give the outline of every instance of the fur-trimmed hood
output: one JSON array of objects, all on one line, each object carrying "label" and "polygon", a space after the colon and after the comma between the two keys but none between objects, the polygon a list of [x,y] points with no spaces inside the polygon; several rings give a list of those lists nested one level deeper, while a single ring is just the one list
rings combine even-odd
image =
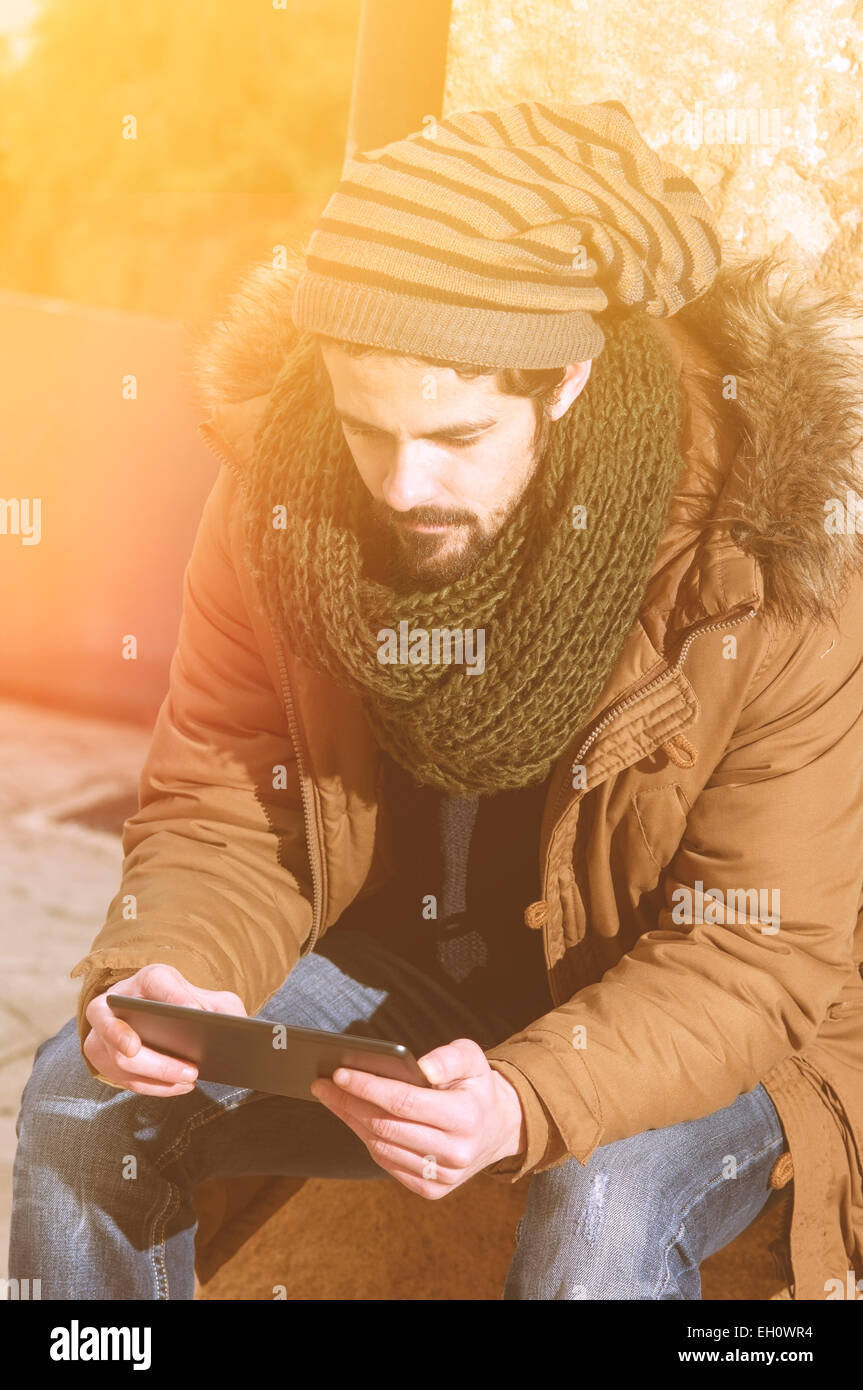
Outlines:
[{"label": "fur-trimmed hood", "polygon": [[[847,294],[814,291],[791,266],[770,256],[724,264],[707,292],[670,319],[656,321],[683,350],[685,383],[718,436],[730,441],[730,467],[719,504],[699,526],[727,527],[738,549],[757,560],[764,582],[764,610],[792,624],[809,616],[823,622],[835,614],[851,572],[863,572],[863,303]],[[218,322],[196,341],[190,377],[195,403],[206,411],[231,414],[229,407],[268,395],[285,357],[298,338],[289,310],[302,259],[294,253],[285,269],[259,263],[244,276]],[[851,501],[850,525],[843,533],[826,527],[827,507],[843,507]],[[853,504],[861,497],[860,534],[854,528]]]}]

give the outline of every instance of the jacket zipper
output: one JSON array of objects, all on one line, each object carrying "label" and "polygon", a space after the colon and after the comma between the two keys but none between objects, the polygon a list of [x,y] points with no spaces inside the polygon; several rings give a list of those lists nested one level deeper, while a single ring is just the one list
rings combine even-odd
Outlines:
[{"label": "jacket zipper", "polygon": [[[588,751],[599,735],[618,714],[669,680],[681,669],[691,644],[698,635],[711,630],[735,626],[754,617],[758,610],[751,606],[747,611],[732,619],[710,620],[694,627],[687,635],[676,660],[645,685],[613,704],[599,719],[573,759],[573,765],[580,763],[583,754]],[[564,788],[558,800],[553,819],[553,824],[557,819],[560,811],[569,794],[568,789]]]},{"label": "jacket zipper", "polygon": [[[573,759],[573,765],[578,764],[599,735],[621,712],[673,677],[681,669],[691,644],[698,635],[711,630],[735,626],[754,617],[758,610],[752,606],[735,618],[709,621],[695,626],[688,634],[674,663],[666,668],[645,685],[614,703],[598,720]],[[553,974],[549,962],[549,947],[546,920],[541,929],[542,939],[551,996],[554,1007],[564,1002],[558,995]],[[570,791],[564,786],[558,799],[551,825],[555,827]],[[576,799],[580,799],[586,789],[581,789]]]},{"label": "jacket zipper", "polygon": [[[308,943],[302,954],[306,954],[312,950],[320,933],[322,910],[322,896],[318,860],[319,846],[312,808],[306,786],[306,768],[303,757],[302,743],[293,694],[282,643],[268,611],[266,615],[278,662],[281,681],[281,692],[297,763],[307,842],[310,848],[309,858],[313,890],[313,923]],[[225,454],[216,444],[216,432],[205,421],[197,427],[213,454],[231,470],[238,482],[244,497],[247,497],[246,480],[235,459]]]}]

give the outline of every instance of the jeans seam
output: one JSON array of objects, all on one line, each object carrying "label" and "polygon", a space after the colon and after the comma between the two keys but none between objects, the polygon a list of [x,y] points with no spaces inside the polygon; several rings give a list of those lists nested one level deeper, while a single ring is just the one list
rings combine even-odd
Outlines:
[{"label": "jeans seam", "polygon": [[[666,1246],[663,1256],[665,1271],[661,1282],[652,1296],[654,1300],[664,1291],[668,1284],[671,1270],[668,1266],[668,1257],[671,1250],[680,1238],[685,1226],[687,1217],[696,1205],[703,1200],[707,1193],[719,1183],[728,1180],[720,1176],[712,1179],[701,1189],[695,1193],[681,1214],[681,1221],[673,1237]],[[770,1140],[759,1152],[749,1155],[744,1167],[744,1173],[749,1169],[773,1148],[784,1144],[784,1136]]]},{"label": "jeans seam", "polygon": [[[166,1241],[167,1224],[180,1204],[180,1191],[178,1185],[166,1178],[170,1189],[167,1200],[163,1205],[160,1213],[158,1209],[154,1214],[151,1226],[150,1255],[157,1299],[169,1300],[169,1285],[167,1272]],[[159,1172],[176,1157],[180,1156],[188,1146],[193,1131],[215,1118],[226,1109],[236,1096],[244,1095],[244,1089],[240,1089],[216,1101],[208,1108],[192,1116],[170,1147],[157,1161],[154,1166],[155,1171]],[[267,1098],[267,1092],[249,1092],[240,1105]]]}]

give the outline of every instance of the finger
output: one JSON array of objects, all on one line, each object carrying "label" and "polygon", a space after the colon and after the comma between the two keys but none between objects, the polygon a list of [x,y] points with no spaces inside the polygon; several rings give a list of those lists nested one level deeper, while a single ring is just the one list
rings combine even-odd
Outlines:
[{"label": "finger", "polygon": [[[413,1190],[427,1197],[439,1197],[471,1175],[463,1171],[442,1166],[438,1154],[418,1152],[378,1140],[368,1132],[365,1123],[344,1110],[337,1108],[339,1099],[335,1096],[333,1110],[364,1144],[375,1163],[385,1171]],[[337,1089],[328,1082],[315,1082],[315,1090],[320,1086],[327,1096],[321,1095],[322,1103],[327,1104],[329,1095]]]},{"label": "finger", "polygon": [[345,1108],[336,1088],[329,1082],[319,1080],[313,1083],[312,1090],[318,1100],[336,1115],[348,1128],[352,1130],[365,1145],[375,1162],[388,1171],[386,1163],[380,1163],[374,1152],[369,1146],[369,1137],[362,1122],[349,1113]]},{"label": "finger", "polygon": [[[128,1077],[117,1077],[115,1084],[136,1094],[155,1097],[168,1098],[188,1094],[195,1090],[195,1083],[187,1083],[170,1086],[153,1082],[145,1077],[138,1077],[133,1075]],[[109,1075],[106,1071],[103,1075]]]},{"label": "finger", "polygon": [[169,1085],[195,1082],[198,1074],[195,1064],[159,1052],[143,1044],[132,1059],[119,1054],[114,1057],[114,1069],[122,1078],[128,1075],[133,1075],[137,1078]]},{"label": "finger", "polygon": [[418,1064],[430,1082],[435,1086],[445,1086],[474,1077],[484,1076],[490,1069],[489,1064],[481,1047],[473,1039],[461,1038],[448,1044],[440,1046],[418,1058]]},{"label": "finger", "polygon": [[378,1107],[396,1118],[456,1132],[466,1132],[469,1120],[466,1110],[453,1095],[353,1069],[337,1068],[331,1080],[341,1091]]},{"label": "finger", "polygon": [[105,1075],[116,1076],[124,1080],[128,1075],[158,1081],[168,1085],[193,1082],[197,1079],[197,1069],[194,1064],[163,1054],[143,1045],[137,1034],[133,1034],[137,1046],[132,1054],[117,1050],[95,1027],[85,1040],[84,1047],[85,1053],[96,1066],[95,1055],[100,1059],[98,1067]]},{"label": "finger", "polygon": [[430,1153],[417,1153],[402,1148],[397,1145],[365,1141],[370,1154],[379,1165],[395,1175],[397,1173],[430,1183],[439,1183],[444,1187],[453,1188],[472,1175],[464,1169],[445,1166],[440,1161],[437,1155]]},{"label": "finger", "polygon": [[120,981],[90,1002],[85,1015],[93,1028],[122,1056],[136,1057],[141,1046],[140,1037],[128,1023],[117,1018],[107,1001],[108,993],[172,1003],[199,1008],[203,1007],[180,974],[172,967],[158,964],[140,969],[135,975]]},{"label": "finger", "polygon": [[466,1148],[459,1147],[467,1143],[440,1129],[400,1120],[381,1108],[341,1092],[332,1082],[323,1077],[313,1083],[312,1092],[335,1114],[354,1129],[366,1143],[391,1144],[413,1155],[436,1154],[439,1162],[456,1166],[463,1161],[469,1161],[470,1156]]},{"label": "finger", "polygon": [[84,1014],[94,1033],[106,1046],[122,1055],[132,1057],[140,1050],[141,1041],[138,1035],[129,1025],[114,1014],[107,1002],[104,994],[91,1000]]},{"label": "finger", "polygon": [[401,1169],[387,1169],[389,1175],[409,1190],[427,1200],[439,1200],[451,1193],[459,1184],[451,1185],[425,1180]]},{"label": "finger", "polygon": [[194,1082],[170,1085],[157,1083],[145,1076],[138,1076],[132,1070],[127,1074],[120,1074],[116,1066],[114,1055],[101,1041],[95,1033],[90,1033],[85,1041],[83,1051],[95,1070],[113,1083],[142,1094],[168,1097],[188,1093],[195,1089]]},{"label": "finger", "polygon": [[196,1089],[194,1083],[185,1083],[181,1085],[167,1086],[152,1082],[144,1077],[140,1078],[132,1076],[128,1077],[118,1078],[116,1084],[128,1090],[141,1095],[166,1098],[188,1094]]}]

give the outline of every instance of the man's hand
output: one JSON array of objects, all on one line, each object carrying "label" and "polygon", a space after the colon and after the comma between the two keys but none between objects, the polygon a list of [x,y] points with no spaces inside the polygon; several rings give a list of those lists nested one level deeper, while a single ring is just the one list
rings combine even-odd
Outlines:
[{"label": "man's hand", "polygon": [[492,1163],[523,1150],[525,1142],[523,1113],[516,1090],[497,1072],[490,1067],[480,1046],[472,1040],[463,1038],[435,1049],[417,1060],[433,1090],[355,1070],[337,1069],[332,1080],[320,1078],[311,1085],[312,1093],[362,1139],[375,1162],[412,1191],[431,1200],[439,1199]]},{"label": "man's hand", "polygon": [[213,991],[190,984],[175,967],[162,964],[152,964],[144,967],[91,1000],[85,1015],[92,1028],[84,1040],[82,1051],[96,1071],[109,1082],[139,1094],[166,1097],[184,1094],[194,1089],[198,1070],[192,1065],[144,1046],[130,1025],[116,1017],[107,1003],[107,993],[113,993],[218,1012],[246,1016],[245,1006],[237,995],[224,991]]}]

